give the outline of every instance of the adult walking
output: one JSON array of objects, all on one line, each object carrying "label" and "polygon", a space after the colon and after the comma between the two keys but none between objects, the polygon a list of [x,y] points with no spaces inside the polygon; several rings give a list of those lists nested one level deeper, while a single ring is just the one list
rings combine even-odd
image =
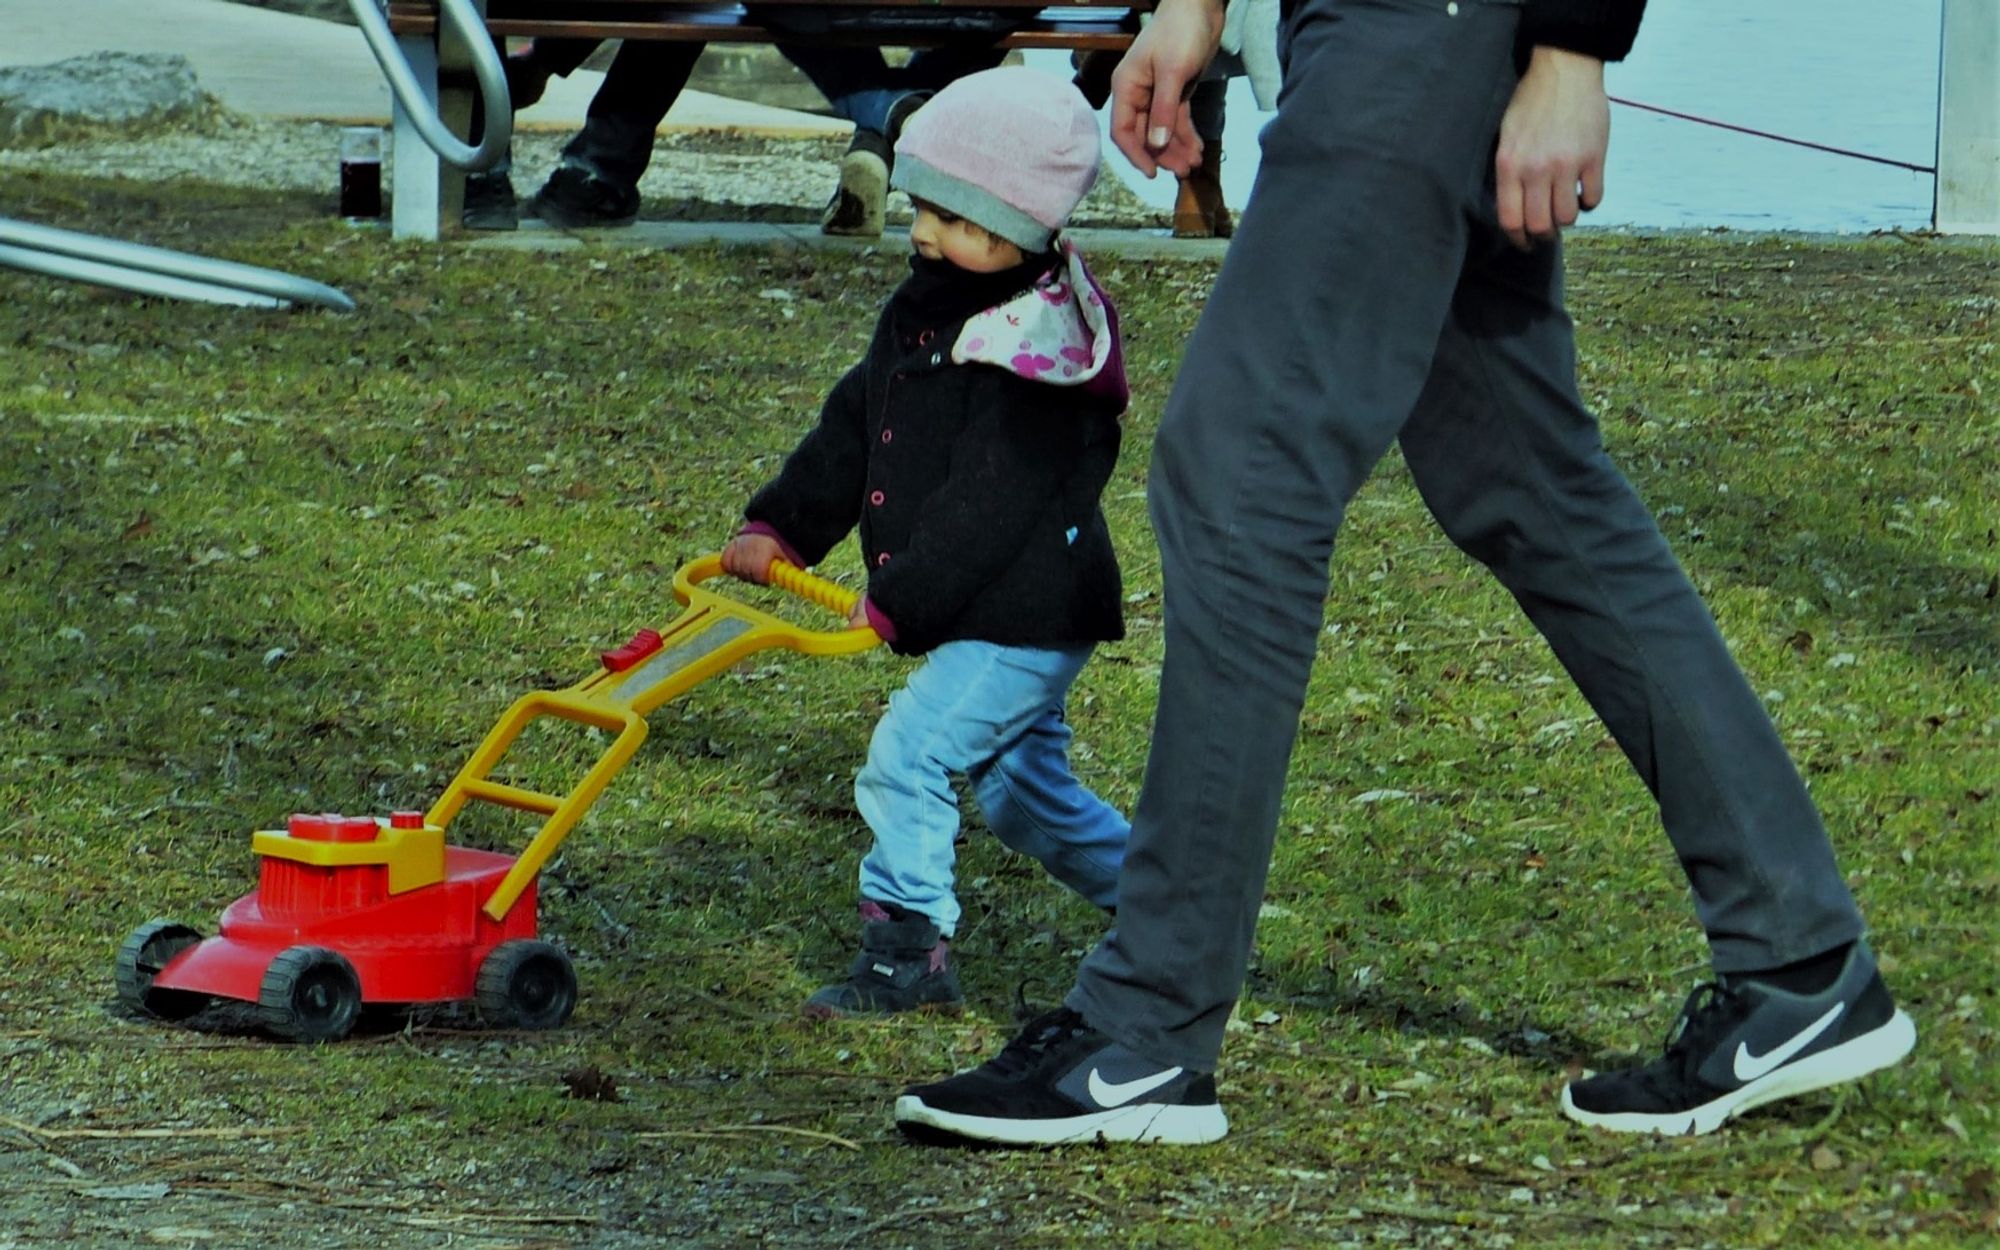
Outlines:
[{"label": "adult walking", "polygon": [[[1608,459],[1576,386],[1571,325],[1563,309],[1559,232],[1600,199],[1609,120],[1601,67],[1630,49],[1644,0],[1290,0],[1282,12],[1285,85],[1245,216],[1192,339],[1157,436],[1148,495],[1163,560],[1165,653],[1152,748],[1119,887],[1118,925],[1086,959],[1070,996],[981,1068],[904,1093],[895,1116],[911,1132],[1020,1144],[1102,1139],[1202,1143],[1227,1132],[1213,1078],[1227,1020],[1242,986],[1325,598],[1333,540],[1347,504],[1394,440],[1443,530],[1512,592],[1653,792],[1708,935],[1717,979],[1690,999],[1664,1056],[1640,1068],[1569,1083],[1561,1106],[1572,1118],[1618,1131],[1706,1132],[1748,1107],[1862,1075],[1903,1057],[1915,1033],[1882,984],[1819,818],[1770,721],[1641,501]],[[1215,50],[1224,12],[1218,0],[1164,0],[1113,78],[1113,139],[1142,172],[1186,170],[1200,155],[1182,94]]]}]

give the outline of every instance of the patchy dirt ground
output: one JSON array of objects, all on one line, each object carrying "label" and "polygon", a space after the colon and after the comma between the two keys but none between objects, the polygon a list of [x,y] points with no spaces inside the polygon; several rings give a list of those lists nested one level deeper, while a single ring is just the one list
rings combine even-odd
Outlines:
[{"label": "patchy dirt ground", "polygon": [[[834,376],[897,271],[893,256],[705,250],[566,258],[399,244],[328,221],[329,192],[139,182],[30,171],[0,183],[0,213],[303,269],[357,294],[348,318],[174,305],[0,274],[0,611],[0,1023],[0,1247],[560,1247],[1313,1246],[1981,1246],[2000,1234],[1994,1101],[1993,836],[1995,596],[1994,250],[1917,238],[1838,242],[1580,236],[1569,255],[1587,395],[1752,670],[1828,812],[1921,1045],[1911,1062],[1842,1093],[1800,1099],[1697,1142],[1636,1141],[1574,1131],[1551,1103],[1568,1066],[1653,1050],[1701,966],[1700,940],[1639,788],[1504,598],[1448,547],[1393,464],[1364,493],[1332,586],[1341,628],[1325,635],[1249,994],[1219,1081],[1235,1130],[1218,1149],[960,1153],[904,1144],[886,1114],[902,1085],[973,1064],[1012,1034],[1016,996],[1050,1002],[1103,922],[978,837],[964,849],[966,1016],[827,1026],[799,1019],[799,999],[847,958],[856,830],[848,781],[895,668],[760,666],[657,720],[644,754],[544,878],[544,925],[576,955],[585,998],[569,1028],[497,1034],[447,1014],[320,1048],[276,1045],[224,1012],[185,1029],[129,1018],[110,1001],[109,960],[124,932],[155,913],[203,924],[250,883],[250,823],[307,803],[420,804],[508,698],[550,682],[727,525]],[[1094,785],[1127,804],[1141,770],[1160,633],[1142,490],[1146,444],[1212,267],[1113,259],[1135,395],[1126,455],[1107,500],[1130,579],[1132,637],[1094,663],[1072,711]]]}]

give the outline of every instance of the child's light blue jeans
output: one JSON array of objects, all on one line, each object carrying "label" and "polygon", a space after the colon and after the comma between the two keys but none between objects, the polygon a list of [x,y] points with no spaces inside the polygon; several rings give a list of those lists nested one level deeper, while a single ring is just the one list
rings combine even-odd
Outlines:
[{"label": "child's light blue jeans", "polygon": [[867,761],[855,780],[857,807],[876,838],[859,871],[861,897],[896,904],[928,917],[949,939],[962,912],[953,889],[954,843],[960,821],[952,777],[965,774],[988,825],[1006,846],[1039,860],[1056,879],[1099,907],[1111,908],[1130,826],[1124,817],[1081,784],[1071,771],[1066,753],[1072,734],[1063,717],[1064,695],[1093,650],[1088,645],[1054,650],[959,640],[935,648],[892,699],[871,740]]}]

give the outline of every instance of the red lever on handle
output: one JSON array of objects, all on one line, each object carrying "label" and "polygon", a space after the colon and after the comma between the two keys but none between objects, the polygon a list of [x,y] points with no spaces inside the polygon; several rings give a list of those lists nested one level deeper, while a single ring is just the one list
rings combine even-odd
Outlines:
[{"label": "red lever on handle", "polygon": [[628,642],[615,649],[602,653],[601,659],[604,668],[612,672],[622,672],[631,668],[647,657],[662,649],[663,639],[657,631],[648,628],[639,630]]}]

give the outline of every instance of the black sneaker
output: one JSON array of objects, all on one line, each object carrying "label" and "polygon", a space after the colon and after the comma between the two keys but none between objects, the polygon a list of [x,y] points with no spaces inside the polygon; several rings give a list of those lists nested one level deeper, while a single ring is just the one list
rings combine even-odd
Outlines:
[{"label": "black sneaker", "polygon": [[833,236],[876,237],[883,233],[893,151],[890,141],[883,135],[872,130],[856,129],[839,166],[838,184],[821,216],[822,233]]},{"label": "black sneaker", "polygon": [[896,1101],[895,1120],[907,1135],[919,1140],[953,1139],[1014,1145],[1043,1145],[1119,1141],[1201,1144],[1220,1140],[1227,1132],[1227,1120],[1217,1101],[1213,1075],[1148,1061],[1092,1028],[1075,1011],[1063,1007],[1035,1019],[992,1060],[978,1068],[935,1083],[911,1087]]},{"label": "black sneaker", "polygon": [[1914,1047],[1915,1029],[1910,1017],[1896,1008],[1864,943],[1856,942],[1835,982],[1816,994],[1795,993],[1754,979],[1724,978],[1697,988],[1685,1004],[1662,1057],[1639,1068],[1592,1076],[1565,1085],[1560,1101],[1565,1114],[1578,1122],[1615,1131],[1694,1136],[1711,1132],[1736,1115],[1769,1102],[1855,1079],[1901,1060]]},{"label": "black sneaker", "polygon": [[568,229],[626,226],[636,220],[641,202],[638,190],[615,183],[580,165],[564,164],[554,170],[529,205],[535,216],[550,226]]},{"label": "black sneaker", "polygon": [[485,231],[515,230],[518,226],[519,214],[517,199],[509,174],[505,172],[469,173],[465,179],[462,223],[467,229]]},{"label": "black sneaker", "polygon": [[941,931],[925,916],[894,905],[865,900],[859,905],[862,918],[862,948],[850,968],[848,980],[817,990],[802,1008],[806,1015],[820,1019],[860,1015],[885,1015],[927,1008],[947,1012],[961,1009],[964,998]]}]

